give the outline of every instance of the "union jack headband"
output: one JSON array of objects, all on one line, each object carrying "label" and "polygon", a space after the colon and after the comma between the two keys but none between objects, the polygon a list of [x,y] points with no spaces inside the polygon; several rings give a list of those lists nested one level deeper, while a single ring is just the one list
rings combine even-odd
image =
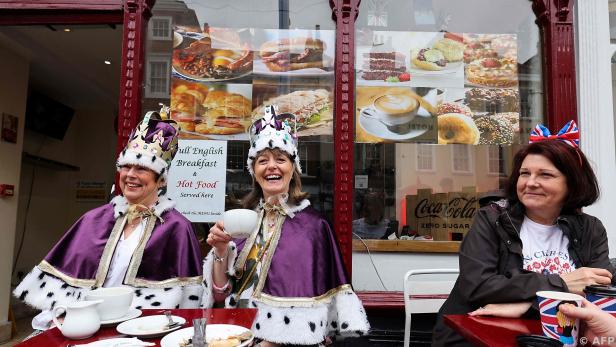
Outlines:
[{"label": "union jack headband", "polygon": [[529,143],[532,143],[545,140],[551,140],[553,139],[562,141],[566,143],[575,148],[579,148],[579,133],[578,128],[575,121],[571,120],[555,135],[551,134],[548,128],[541,124],[537,124],[531,133],[529,139]]}]

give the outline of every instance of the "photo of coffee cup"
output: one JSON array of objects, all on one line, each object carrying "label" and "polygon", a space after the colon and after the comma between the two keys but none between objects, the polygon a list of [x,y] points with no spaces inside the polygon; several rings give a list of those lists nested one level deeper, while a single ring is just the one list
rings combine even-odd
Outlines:
[{"label": "photo of coffee cup", "polygon": [[362,115],[369,118],[375,119],[387,126],[389,130],[395,133],[404,133],[410,130],[411,121],[416,117],[419,106],[419,102],[411,96],[406,94],[385,94],[376,97],[370,106],[363,109]]},{"label": "photo of coffee cup", "polygon": [[580,307],[584,297],[579,295],[566,292],[550,291],[540,291],[536,293],[538,302],[542,328],[544,335],[551,338],[561,341],[565,347],[573,347],[577,345],[580,324],[579,319],[573,319],[563,314],[559,309],[562,304],[571,304]]}]

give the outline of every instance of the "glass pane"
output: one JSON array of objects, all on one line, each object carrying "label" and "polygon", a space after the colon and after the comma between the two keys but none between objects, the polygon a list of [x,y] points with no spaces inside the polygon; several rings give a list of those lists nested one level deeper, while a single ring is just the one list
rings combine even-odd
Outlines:
[{"label": "glass pane", "polygon": [[[333,186],[333,106],[335,26],[331,18],[331,10],[328,1],[305,2],[301,1],[201,1],[157,1],[150,24],[152,28],[147,44],[147,58],[156,59],[147,72],[151,90],[160,91],[161,86],[167,88],[160,99],[147,94],[143,101],[143,112],[159,108],[159,102],[171,106],[170,116],[181,125],[180,147],[182,179],[173,190],[178,201],[178,209],[194,222],[205,223],[219,220],[221,211],[237,207],[238,200],[252,189],[252,179],[246,167],[246,162],[250,146],[247,130],[254,120],[263,116],[264,104],[276,104],[281,112],[292,112],[297,119],[298,153],[302,169],[302,189],[310,193],[311,205],[332,218]],[[180,195],[190,196],[198,180],[214,185],[217,180],[221,183],[209,191],[213,195],[200,198],[183,199]],[[163,39],[168,24],[173,40]],[[160,60],[169,61],[166,71]],[[173,165],[171,175],[179,168]]]},{"label": "glass pane", "polygon": [[479,207],[478,198],[503,188],[503,178],[508,174],[512,155],[520,144],[527,143],[530,132],[536,123],[543,123],[542,57],[539,31],[529,2],[506,0],[494,7],[491,0],[394,0],[390,1],[362,1],[356,25],[356,80],[355,171],[354,238],[383,239],[377,243],[354,242],[354,251],[363,252],[366,247],[378,246],[378,250],[399,251],[400,240],[429,242],[437,250],[439,244],[431,241],[460,241],[468,229],[474,213]]}]

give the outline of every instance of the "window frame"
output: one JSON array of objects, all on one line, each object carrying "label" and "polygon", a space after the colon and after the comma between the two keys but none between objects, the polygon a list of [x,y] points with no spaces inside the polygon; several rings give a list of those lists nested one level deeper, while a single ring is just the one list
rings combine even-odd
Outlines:
[{"label": "window frame", "polygon": [[[170,58],[168,55],[158,54],[151,54],[147,57],[146,61],[145,92],[145,98],[168,98],[170,91],[170,71],[171,67]],[[164,62],[166,65],[166,72],[164,75],[165,81],[166,87],[165,85],[166,92],[152,92],[150,88],[152,84],[152,70],[150,64],[153,62]]]},{"label": "window frame", "polygon": [[[165,41],[169,41],[173,39],[173,18],[170,16],[155,16],[150,19],[148,26],[148,36],[153,40]],[[169,28],[168,32],[169,32],[167,36],[163,36],[155,35],[154,32],[154,22],[158,20],[163,20],[167,22]]]}]

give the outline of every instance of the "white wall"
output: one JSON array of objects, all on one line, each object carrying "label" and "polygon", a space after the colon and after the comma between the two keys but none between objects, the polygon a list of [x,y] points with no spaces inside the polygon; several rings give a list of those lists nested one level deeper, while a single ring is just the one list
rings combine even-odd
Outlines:
[{"label": "white wall", "polygon": [[[418,253],[378,252],[372,252],[370,257],[367,253],[353,252],[352,261],[352,282],[354,290],[359,291],[402,291],[404,274],[409,270],[416,269],[447,268],[458,268],[458,254]],[[381,283],[377,275],[377,271],[385,286],[385,289]]]},{"label": "white wall", "polygon": [[29,62],[24,58],[0,42],[0,66],[7,67],[2,69],[2,78],[0,78],[0,118],[3,111],[19,118],[18,138],[16,144],[0,141],[0,184],[10,184],[15,186],[15,196],[6,198],[0,198],[0,250],[0,324],[7,321],[7,316],[10,293],[10,277],[13,261],[13,245],[15,238],[15,233],[18,205],[18,197],[21,189],[20,180],[21,157],[24,135],[24,125],[25,103],[27,95],[27,86],[29,70]]}]

